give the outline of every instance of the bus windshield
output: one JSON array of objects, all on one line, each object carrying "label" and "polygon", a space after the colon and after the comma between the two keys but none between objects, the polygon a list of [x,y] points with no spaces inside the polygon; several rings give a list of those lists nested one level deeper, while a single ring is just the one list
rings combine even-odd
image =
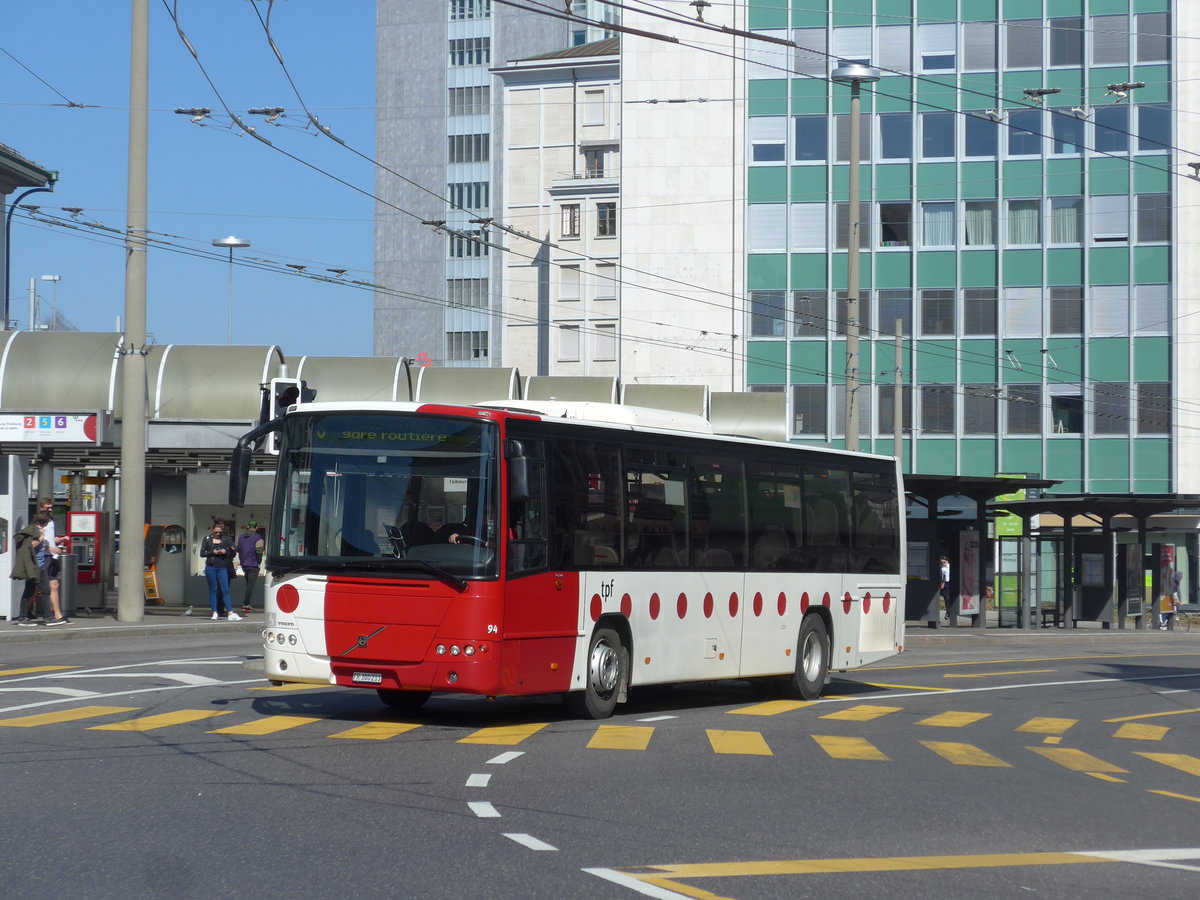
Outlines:
[{"label": "bus windshield", "polygon": [[454,580],[497,575],[495,526],[497,503],[496,453],[498,429],[493,423],[413,414],[335,413],[291,416],[284,423],[273,519],[278,525],[267,548],[267,565],[275,571],[299,568],[409,572]]}]

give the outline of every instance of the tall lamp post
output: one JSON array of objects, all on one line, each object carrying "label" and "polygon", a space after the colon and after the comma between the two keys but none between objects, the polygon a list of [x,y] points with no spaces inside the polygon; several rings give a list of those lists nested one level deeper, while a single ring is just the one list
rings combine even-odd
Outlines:
[{"label": "tall lamp post", "polygon": [[845,426],[846,450],[859,450],[859,342],[860,334],[859,311],[860,253],[860,161],[861,104],[860,87],[863,82],[877,82],[880,78],[880,70],[861,63],[844,63],[831,72],[831,80],[838,83],[849,83],[851,90],[850,138],[849,156],[848,269],[846,320]]},{"label": "tall lamp post", "polygon": [[8,206],[5,217],[4,236],[4,262],[3,271],[4,277],[3,294],[4,318],[2,330],[8,330],[10,326],[10,286],[11,274],[10,270],[11,258],[11,232],[13,215],[21,200],[33,193],[42,192],[53,192],[55,180],[51,180],[47,186],[35,187],[25,191],[16,197]]},{"label": "tall lamp post", "polygon": [[213,246],[227,248],[229,252],[228,275],[227,324],[227,344],[233,344],[233,322],[234,318],[233,289],[234,270],[233,265],[233,252],[235,248],[241,249],[251,246],[250,242],[232,235],[211,241]]}]

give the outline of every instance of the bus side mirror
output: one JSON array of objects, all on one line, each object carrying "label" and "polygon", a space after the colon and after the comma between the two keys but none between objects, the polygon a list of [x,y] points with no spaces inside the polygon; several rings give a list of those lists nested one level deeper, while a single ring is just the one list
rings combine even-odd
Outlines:
[{"label": "bus side mirror", "polygon": [[253,451],[251,447],[239,445],[232,451],[229,484],[229,504],[236,508],[244,508]]},{"label": "bus side mirror", "polygon": [[529,500],[530,487],[529,460],[525,453],[522,445],[519,441],[511,440],[506,443],[506,459],[508,466],[508,497],[510,502],[524,502]]}]

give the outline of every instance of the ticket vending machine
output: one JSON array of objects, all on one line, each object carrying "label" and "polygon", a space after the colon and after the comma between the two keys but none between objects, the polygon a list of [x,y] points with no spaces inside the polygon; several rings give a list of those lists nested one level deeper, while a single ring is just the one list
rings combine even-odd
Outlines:
[{"label": "ticket vending machine", "polygon": [[108,513],[102,512],[76,512],[68,511],[67,515],[67,535],[70,539],[70,550],[76,561],[76,588],[74,596],[75,608],[103,608],[105,604],[104,592],[109,573],[108,558],[112,555],[109,545]]}]

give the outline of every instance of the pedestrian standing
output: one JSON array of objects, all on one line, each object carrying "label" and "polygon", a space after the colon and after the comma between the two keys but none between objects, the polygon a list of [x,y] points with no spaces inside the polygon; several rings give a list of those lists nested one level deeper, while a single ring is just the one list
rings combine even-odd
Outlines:
[{"label": "pedestrian standing", "polygon": [[49,511],[43,509],[34,518],[34,522],[42,531],[42,538],[35,550],[35,558],[41,574],[39,585],[42,598],[48,599],[50,606],[50,616],[45,623],[49,626],[71,624],[61,611],[59,590],[60,586],[61,565],[59,559],[59,552],[53,534],[54,524]]},{"label": "pedestrian standing", "polygon": [[252,595],[260,569],[264,546],[264,542],[257,530],[256,520],[249,520],[244,527],[243,533],[237,539],[237,555],[245,582],[245,592],[242,613],[252,613]]},{"label": "pedestrian standing", "polygon": [[11,578],[25,582],[20,602],[19,615],[15,624],[22,626],[35,626],[36,606],[39,584],[41,580],[41,571],[37,564],[36,557],[37,548],[43,540],[42,530],[36,523],[32,522],[17,532],[14,538],[14,557]]},{"label": "pedestrian standing", "polygon": [[237,621],[243,618],[233,610],[229,582],[230,568],[234,557],[235,547],[230,537],[225,534],[225,526],[223,520],[216,520],[213,525],[210,534],[204,538],[200,551],[201,557],[205,559],[205,574],[209,592],[209,597],[213,620],[220,619],[224,608],[230,621]]},{"label": "pedestrian standing", "polygon": [[943,620],[948,622],[948,616],[950,605],[949,597],[950,565],[948,557],[943,554],[939,559],[939,566],[940,580],[938,592],[942,613]]}]

